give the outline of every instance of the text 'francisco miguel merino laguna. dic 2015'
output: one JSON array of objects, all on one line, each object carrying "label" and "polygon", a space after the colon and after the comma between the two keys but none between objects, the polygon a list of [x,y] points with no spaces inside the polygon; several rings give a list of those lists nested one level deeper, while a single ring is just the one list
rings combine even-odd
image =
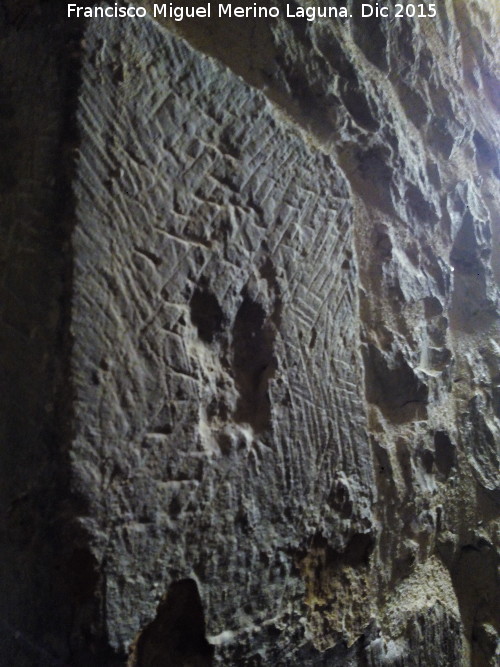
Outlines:
[{"label": "text 'francisco miguel merino laguna. dic 2015'", "polygon": [[[71,3],[68,7],[68,17],[101,18],[143,18],[150,13],[155,18],[171,19],[175,21],[181,21],[186,18],[276,18],[280,16],[280,9],[276,7],[259,6],[255,3],[248,7],[236,6],[231,3],[208,3],[203,6],[193,7],[185,7],[177,6],[173,3],[154,4],[150,10],[140,6],[121,6],[117,4],[105,6],[84,7]],[[310,5],[303,7],[287,3],[285,11],[286,18],[304,18],[309,21],[313,21],[318,18],[350,18],[347,7],[322,7]]]}]

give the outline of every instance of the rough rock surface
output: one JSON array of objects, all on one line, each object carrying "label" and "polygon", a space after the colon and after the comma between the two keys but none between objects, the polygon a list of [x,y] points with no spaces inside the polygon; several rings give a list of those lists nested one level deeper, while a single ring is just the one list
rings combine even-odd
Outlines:
[{"label": "rough rock surface", "polygon": [[500,280],[498,22],[493,2],[443,1],[436,19],[367,20],[351,2],[352,20],[204,20],[160,25],[152,20],[63,22],[57,9],[4,10],[1,43],[3,78],[0,111],[9,130],[0,178],[2,224],[2,361],[6,370],[2,424],[3,487],[1,649],[9,665],[278,665],[495,666],[499,657],[500,352],[498,284]]}]

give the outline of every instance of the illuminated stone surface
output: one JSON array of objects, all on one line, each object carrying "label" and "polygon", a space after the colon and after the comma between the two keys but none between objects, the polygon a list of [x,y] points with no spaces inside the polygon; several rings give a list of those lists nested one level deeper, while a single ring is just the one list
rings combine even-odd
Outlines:
[{"label": "illuminated stone surface", "polygon": [[[35,23],[7,29],[1,47],[11,60],[21,46],[27,55],[17,80],[8,70],[6,93],[21,139],[14,166],[2,172],[2,211],[25,222],[9,231],[3,326],[9,370],[6,430],[8,480],[4,491],[11,547],[3,566],[19,574],[9,582],[2,625],[11,664],[30,665],[57,659],[76,665],[123,665],[133,643],[132,665],[494,665],[499,625],[499,328],[498,101],[493,12],[461,2],[442,4],[436,20],[267,21],[229,20],[160,26],[152,21],[89,21],[73,44]],[[67,93],[67,78],[80,66],[81,87]],[[68,165],[45,168],[62,150]],[[47,37],[60,58],[44,59]],[[34,146],[41,156],[24,176]],[[37,585],[42,592],[31,606],[27,601]],[[64,124],[73,109],[72,134]],[[35,97],[39,79],[46,94]]]}]

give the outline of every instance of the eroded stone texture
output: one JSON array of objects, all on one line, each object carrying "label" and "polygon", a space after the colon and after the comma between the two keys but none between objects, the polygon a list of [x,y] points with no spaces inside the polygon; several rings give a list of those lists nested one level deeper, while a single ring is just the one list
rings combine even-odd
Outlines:
[{"label": "eroded stone texture", "polygon": [[[291,657],[306,639],[306,598],[317,594],[299,573],[313,553],[326,549],[357,593],[349,603],[341,586],[328,614],[339,622],[328,630],[318,626],[314,631],[322,645],[330,645],[347,633],[354,638],[370,620],[370,604],[360,603],[367,598],[366,564],[374,542],[371,512],[373,481],[370,448],[364,420],[357,319],[358,303],[351,206],[345,180],[329,156],[308,146],[306,137],[282,121],[264,97],[223,68],[147,21],[124,25],[122,34],[97,23],[88,29],[79,121],[83,133],[75,184],[77,222],[73,242],[76,260],[73,323],[77,428],[73,446],[74,470],[81,492],[90,498],[88,518],[82,518],[94,541],[93,549],[104,580],[107,627],[113,644],[124,649],[154,611],[159,599],[175,579],[196,579],[205,609],[208,633],[216,644],[245,645],[249,656],[263,649],[272,630],[276,635],[270,655]],[[220,654],[230,657],[232,649],[220,648]],[[297,636],[289,648],[290,630]]]},{"label": "eroded stone texture", "polygon": [[[362,635],[396,585],[439,550],[440,535],[461,533],[460,502],[464,488],[454,475],[460,463],[470,468],[494,503],[496,472],[495,436],[485,397],[469,392],[465,410],[454,401],[462,330],[468,328],[480,355],[475,331],[487,329],[495,340],[496,300],[489,258],[491,216],[479,186],[460,163],[469,146],[489,157],[475,129],[467,131],[469,109],[443,81],[454,74],[447,59],[432,56],[434,40],[451,43],[457,36],[443,17],[435,24],[375,24],[380,38],[367,40],[367,23],[355,18],[350,27],[292,21],[266,25],[258,58],[275,54],[275,81],[266,91],[313,139],[284,123],[261,95],[181,42],[147,24],[126,26],[127,39],[91,28],[82,96],[89,111],[80,115],[85,134],[77,190],[79,202],[75,255],[93,261],[90,285],[84,260],[79,262],[75,307],[76,364],[84,417],[77,442],[83,485],[107,484],[107,496],[94,495],[90,526],[112,536],[106,557],[107,615],[112,641],[122,647],[151,614],[165,582],[187,577],[197,579],[217,660],[306,661],[293,655],[307,642],[321,650]],[[463,627],[454,594],[431,605],[414,601],[412,621],[423,628],[420,640],[408,630],[402,642],[390,636],[369,653],[375,662],[395,663],[416,652],[415,660],[465,661],[473,627]],[[209,36],[200,24],[189,37],[246,75],[251,62]],[[469,529],[462,547],[459,536],[442,579],[454,582],[461,604],[470,586],[456,575],[461,548],[477,548]],[[350,183],[350,189],[328,155],[335,155]],[[491,623],[495,605],[477,600],[472,605],[486,606]],[[138,602],[145,581],[152,593]],[[441,632],[454,626],[444,646]],[[84,319],[91,300],[93,321]],[[106,160],[95,159],[105,145]],[[127,507],[126,527],[119,507]],[[125,562],[130,580],[122,580]]]},{"label": "eroded stone texture", "polygon": [[75,211],[70,254],[74,262],[71,308],[72,437],[64,439],[71,458],[58,467],[71,479],[72,495],[64,516],[74,549],[71,569],[82,573],[72,623],[54,652],[74,664],[126,664],[141,667],[155,665],[453,665],[494,666],[499,657],[499,372],[500,346],[498,300],[500,230],[498,198],[498,15],[493,2],[441,1],[436,20],[366,20],[359,16],[359,3],[348,2],[350,21],[222,20],[159,25],[152,21],[88,21],[83,27],[81,87],[76,107],[80,146],[72,179]]}]

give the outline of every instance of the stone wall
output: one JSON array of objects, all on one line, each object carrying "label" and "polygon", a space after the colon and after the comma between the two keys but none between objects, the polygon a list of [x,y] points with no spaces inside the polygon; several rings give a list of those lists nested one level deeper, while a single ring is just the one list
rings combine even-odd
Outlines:
[{"label": "stone wall", "polygon": [[362,19],[357,2],[347,2],[351,20],[207,19],[159,24],[153,20],[63,20],[63,8],[27,5],[25,12],[5,9],[1,47],[6,75],[1,111],[12,128],[7,134],[0,200],[5,270],[1,331],[5,366],[5,487],[3,651],[12,665],[374,665],[495,665],[499,655],[500,349],[498,296],[500,220],[498,210],[499,21],[492,2],[439,1],[436,19]]}]

